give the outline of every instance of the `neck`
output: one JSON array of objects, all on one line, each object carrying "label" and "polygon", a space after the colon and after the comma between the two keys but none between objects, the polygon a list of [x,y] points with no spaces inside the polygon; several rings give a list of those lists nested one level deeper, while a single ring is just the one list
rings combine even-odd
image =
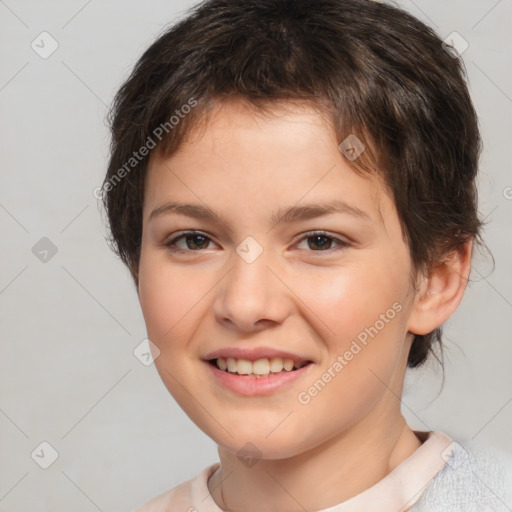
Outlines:
[{"label": "neck", "polygon": [[219,446],[220,467],[207,483],[214,500],[221,509],[236,512],[262,510],[271,512],[286,511],[320,510],[343,502],[367,489],[382,479],[413,453],[422,444],[406,423],[399,410],[390,413],[388,408],[387,419],[376,410],[356,425],[330,439],[318,447],[290,458],[281,460],[261,459],[252,466],[245,465],[230,451]]}]

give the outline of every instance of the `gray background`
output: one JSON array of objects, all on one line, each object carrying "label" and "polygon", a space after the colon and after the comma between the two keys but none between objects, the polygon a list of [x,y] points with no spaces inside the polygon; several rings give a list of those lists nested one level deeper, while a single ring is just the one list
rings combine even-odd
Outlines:
[{"label": "gray background", "polygon": [[[0,0],[0,161],[2,166],[0,192],[1,259],[0,274],[0,511],[127,511],[198,473],[217,459],[216,446],[186,417],[166,391],[153,366],[144,366],[132,353],[146,333],[136,294],[128,273],[107,247],[103,222],[93,190],[102,183],[108,155],[108,134],[105,122],[106,107],[140,55],[162,29],[195,3],[190,1],[70,1]],[[512,291],[510,222],[512,206],[510,155],[512,95],[510,35],[512,0],[401,1],[401,5],[434,28],[443,38],[457,30],[470,45],[463,55],[485,142],[480,179],[480,211],[489,223],[483,235],[497,262],[493,274],[489,257],[478,258],[472,282],[458,311],[446,326],[446,382],[435,367],[413,372],[408,377],[402,408],[411,425],[421,430],[438,429],[457,439],[471,439],[512,449],[511,323]],[[48,31],[60,47],[45,60],[30,45],[42,31]],[[45,236],[58,248],[42,262],[31,249]],[[46,470],[38,466],[51,455],[48,449],[32,453],[45,440],[58,452],[58,459]]]}]

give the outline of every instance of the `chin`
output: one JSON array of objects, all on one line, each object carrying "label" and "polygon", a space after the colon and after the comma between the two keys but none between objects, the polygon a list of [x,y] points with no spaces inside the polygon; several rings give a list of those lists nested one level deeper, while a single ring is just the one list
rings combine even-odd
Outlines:
[{"label": "chin", "polygon": [[296,434],[284,429],[280,436],[274,432],[266,439],[267,433],[255,435],[248,432],[245,434],[241,429],[237,429],[236,435],[232,437],[223,432],[219,435],[212,433],[204,432],[217,443],[219,450],[226,450],[237,456],[242,460],[247,460],[249,468],[253,462],[260,460],[282,460],[294,457],[310,449],[315,448],[312,446],[303,446],[297,438]]}]

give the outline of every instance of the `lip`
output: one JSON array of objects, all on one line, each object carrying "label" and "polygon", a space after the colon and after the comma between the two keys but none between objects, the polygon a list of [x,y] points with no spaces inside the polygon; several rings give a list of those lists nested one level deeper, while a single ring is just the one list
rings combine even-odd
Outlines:
[{"label": "lip", "polygon": [[243,376],[221,370],[207,361],[205,362],[214,379],[221,385],[236,393],[246,396],[253,396],[270,395],[278,390],[282,391],[296,381],[305,375],[314,364],[308,364],[296,370],[280,373],[276,375],[262,378]]},{"label": "lip", "polygon": [[295,364],[308,362],[312,360],[293,353],[269,347],[258,347],[250,348],[235,347],[231,348],[218,349],[206,355],[203,359],[208,360],[223,358],[246,359],[250,361],[255,361],[264,358],[275,358],[288,359],[292,360]]}]

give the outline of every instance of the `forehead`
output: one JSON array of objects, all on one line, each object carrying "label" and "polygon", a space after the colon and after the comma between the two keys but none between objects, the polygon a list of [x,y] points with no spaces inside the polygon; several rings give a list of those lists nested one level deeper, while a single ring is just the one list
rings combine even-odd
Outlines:
[{"label": "forehead", "polygon": [[[262,111],[242,101],[231,100],[219,104],[192,128],[178,149],[170,157],[159,153],[152,154],[148,167],[145,190],[144,215],[146,220],[155,206],[162,206],[164,200],[181,201],[185,195],[189,202],[215,204],[227,209],[226,195],[232,193],[230,203],[245,201],[245,206],[250,208],[248,200],[256,207],[296,204],[342,201],[356,209],[363,210],[357,203],[363,203],[375,221],[384,220],[380,208],[382,201],[390,198],[378,173],[357,174],[339,149],[336,132],[328,117],[309,103],[289,102],[274,103]],[[276,219],[274,208],[271,216]]]}]

